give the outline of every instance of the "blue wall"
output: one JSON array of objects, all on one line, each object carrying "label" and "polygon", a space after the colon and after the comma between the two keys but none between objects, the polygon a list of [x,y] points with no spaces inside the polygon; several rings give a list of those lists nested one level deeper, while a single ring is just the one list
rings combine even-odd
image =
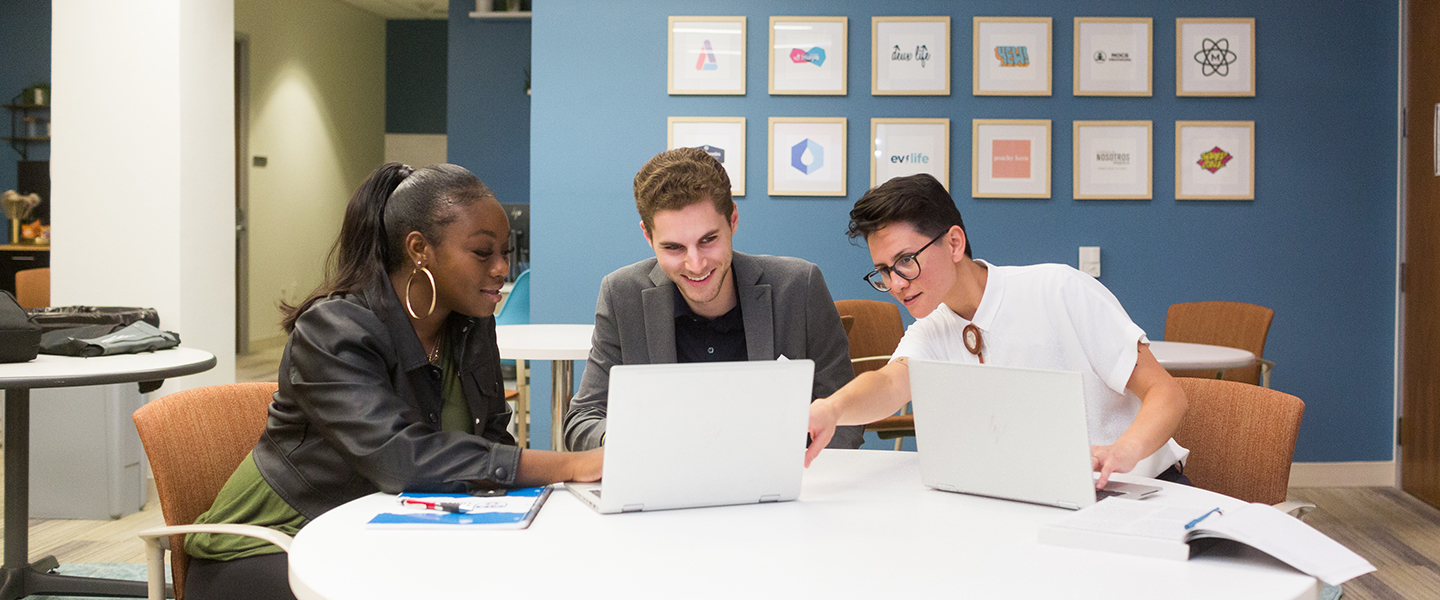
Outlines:
[{"label": "blue wall", "polygon": [[[1203,4],[1101,1],[1080,5],[1054,0],[1032,3],[1020,13],[1012,2],[918,0],[879,14],[952,15],[952,95],[947,97],[873,97],[869,94],[871,1],[843,0],[821,5],[790,0],[650,3],[548,0],[538,3],[533,24],[534,98],[529,159],[535,234],[532,314],[538,322],[590,323],[599,282],[607,272],[652,254],[638,230],[630,184],[635,171],[666,144],[666,115],[747,116],[748,195],[739,201],[738,251],[801,256],[820,265],[836,298],[882,298],[859,279],[870,263],[866,251],[843,237],[848,210],[868,185],[868,120],[873,117],[947,117],[952,119],[952,184],[979,256],[998,264],[1075,263],[1078,245],[1103,247],[1103,281],[1153,339],[1161,339],[1167,305],[1194,300],[1244,300],[1276,309],[1265,356],[1278,362],[1272,385],[1308,402],[1296,457],[1299,461],[1367,461],[1392,459],[1396,149],[1397,6],[1324,0],[1306,7],[1224,0]],[[979,200],[968,197],[971,118],[1053,118],[1052,200]],[[766,118],[772,116],[841,116],[849,118],[848,199],[771,198],[766,195]],[[1054,97],[976,97],[971,95],[971,18],[979,14],[1054,17]],[[1257,17],[1258,95],[1254,98],[1178,98],[1174,96],[1174,21],[1176,17]],[[1072,18],[1078,16],[1149,16],[1154,18],[1154,98],[1078,98],[1071,95]],[[1256,120],[1256,200],[1243,202],[1178,202],[1173,198],[1174,120]],[[1154,120],[1154,199],[1147,201],[1077,201],[1071,198],[1071,121],[1092,119]],[[666,16],[707,14],[748,15],[748,95],[739,98],[666,95]],[[766,93],[768,16],[834,14],[849,15],[849,97],[770,96]],[[485,151],[513,144],[463,116],[493,113],[479,101],[486,88],[524,58],[495,50],[499,36],[514,35],[507,24],[471,21],[451,13],[450,153],[485,169],[499,165]],[[1333,57],[1335,39],[1366,39],[1365,51]],[[545,446],[546,407],[536,406],[537,446]],[[537,399],[548,395],[548,370],[539,365]]]},{"label": "blue wall", "polygon": [[[46,0],[19,2],[0,2],[0,103],[9,104],[25,88],[37,82],[50,82],[51,60],[51,2]],[[0,146],[0,191],[15,189],[17,185],[17,162],[21,156],[6,143]],[[29,160],[48,160],[50,153],[49,144],[30,144]],[[5,120],[0,122],[0,137],[11,137],[9,111],[3,111]],[[0,241],[8,241],[9,229],[7,224],[0,233]]]},{"label": "blue wall", "polygon": [[386,25],[386,133],[409,134],[446,134],[448,47],[448,22],[437,20],[387,20]]},{"label": "blue wall", "polygon": [[470,169],[486,183],[503,203],[525,203],[530,201],[531,175],[530,169],[531,155],[530,135],[531,109],[530,97],[525,93],[525,71],[531,61],[531,22],[525,19],[477,20],[467,16],[474,6],[474,2],[452,1],[450,5],[447,128],[449,161]]}]

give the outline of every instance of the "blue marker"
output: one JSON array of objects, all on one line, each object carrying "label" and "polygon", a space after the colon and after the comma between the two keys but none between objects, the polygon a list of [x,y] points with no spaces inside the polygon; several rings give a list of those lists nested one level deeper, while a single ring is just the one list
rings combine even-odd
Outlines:
[{"label": "blue marker", "polygon": [[1203,520],[1212,514],[1220,514],[1223,516],[1221,509],[1217,507],[1196,518],[1185,525],[1184,529],[1188,530],[1193,528]]}]

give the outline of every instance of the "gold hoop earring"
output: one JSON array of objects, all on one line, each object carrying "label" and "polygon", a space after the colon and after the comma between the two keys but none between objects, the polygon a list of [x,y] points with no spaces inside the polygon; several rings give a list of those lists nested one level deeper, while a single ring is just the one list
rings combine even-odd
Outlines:
[{"label": "gold hoop earring", "polygon": [[[407,279],[405,299],[405,304],[407,312],[414,320],[421,320],[433,314],[436,302],[437,290],[434,278],[430,271],[417,263],[416,267]],[[413,309],[410,297],[411,285],[416,274],[423,272],[429,281],[432,291],[429,309],[424,317],[417,315]]]}]

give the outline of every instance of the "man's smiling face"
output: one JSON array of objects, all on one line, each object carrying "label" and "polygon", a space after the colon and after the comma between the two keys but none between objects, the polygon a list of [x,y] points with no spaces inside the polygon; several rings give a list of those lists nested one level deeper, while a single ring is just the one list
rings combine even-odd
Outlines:
[{"label": "man's smiling face", "polygon": [[658,211],[653,218],[653,226],[645,232],[663,271],[675,284],[693,311],[700,316],[712,318],[725,314],[738,303],[731,271],[733,252],[732,240],[738,220],[738,211],[732,213],[729,220],[715,209],[713,203],[707,199],[680,209]]}]

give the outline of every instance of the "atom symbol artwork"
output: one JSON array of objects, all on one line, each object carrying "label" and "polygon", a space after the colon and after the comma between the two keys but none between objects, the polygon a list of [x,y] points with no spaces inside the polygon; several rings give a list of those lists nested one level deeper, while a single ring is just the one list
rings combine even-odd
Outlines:
[{"label": "atom symbol artwork", "polygon": [[1222,77],[1228,76],[1229,66],[1237,60],[1237,54],[1228,49],[1228,39],[1224,38],[1217,40],[1205,38],[1202,44],[1201,50],[1197,51],[1194,56],[1194,60],[1202,65],[1202,74],[1206,77],[1217,74]]}]

